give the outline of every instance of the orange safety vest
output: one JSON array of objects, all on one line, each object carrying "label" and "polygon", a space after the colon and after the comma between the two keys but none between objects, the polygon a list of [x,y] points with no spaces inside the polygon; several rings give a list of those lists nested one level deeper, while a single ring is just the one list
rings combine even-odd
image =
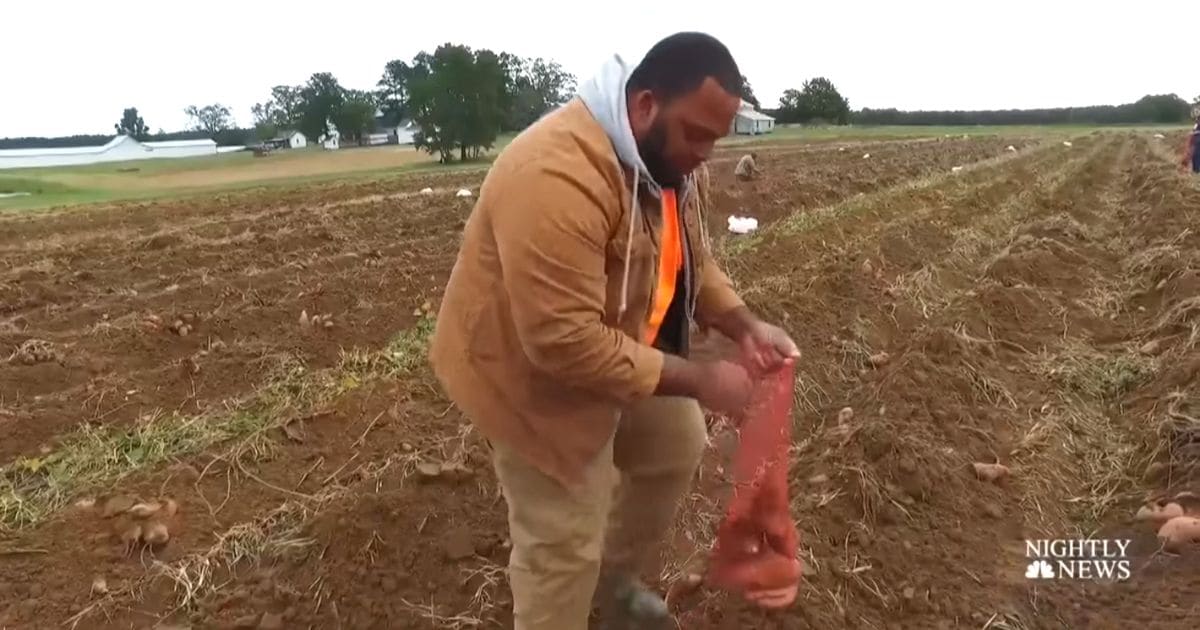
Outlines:
[{"label": "orange safety vest", "polygon": [[676,192],[672,189],[662,189],[662,234],[655,295],[643,341],[648,345],[652,345],[656,340],[661,326],[675,294],[677,275],[683,264],[682,240],[677,205]]}]

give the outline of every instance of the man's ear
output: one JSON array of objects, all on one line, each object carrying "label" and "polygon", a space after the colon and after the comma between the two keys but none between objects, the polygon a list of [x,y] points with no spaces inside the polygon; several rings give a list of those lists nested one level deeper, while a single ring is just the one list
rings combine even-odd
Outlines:
[{"label": "man's ear", "polygon": [[628,108],[631,130],[636,138],[640,138],[649,132],[658,113],[659,105],[651,90],[638,90],[630,94],[628,98]]}]

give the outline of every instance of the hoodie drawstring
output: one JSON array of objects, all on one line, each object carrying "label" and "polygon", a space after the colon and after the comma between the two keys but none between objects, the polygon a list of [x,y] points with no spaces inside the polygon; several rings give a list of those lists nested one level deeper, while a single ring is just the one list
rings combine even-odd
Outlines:
[{"label": "hoodie drawstring", "polygon": [[639,207],[638,198],[638,190],[640,182],[640,170],[634,167],[633,183],[631,195],[631,209],[621,288],[621,299],[618,311],[618,320],[622,319],[627,309],[628,303],[628,291],[631,268],[632,243],[634,235],[635,225],[638,218]]}]

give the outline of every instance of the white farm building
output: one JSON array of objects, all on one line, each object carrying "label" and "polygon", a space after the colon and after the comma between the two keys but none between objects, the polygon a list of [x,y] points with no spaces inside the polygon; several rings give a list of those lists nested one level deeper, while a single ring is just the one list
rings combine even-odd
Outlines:
[{"label": "white farm building", "polygon": [[734,134],[755,135],[773,132],[775,118],[756,110],[753,105],[743,100],[735,117],[732,130]]},{"label": "white farm building", "polygon": [[307,138],[303,133],[293,130],[285,130],[264,143],[272,148],[279,149],[298,149],[307,147]]},{"label": "white farm building", "polygon": [[150,142],[142,142],[126,135],[120,135],[102,146],[59,148],[0,149],[0,170],[6,169],[77,165],[148,159],[177,158],[205,156],[237,150],[243,147],[219,147],[212,139]]},{"label": "white farm building", "polygon": [[416,132],[420,129],[412,119],[406,119],[395,125],[385,123],[382,112],[377,112],[374,130],[366,138],[368,145],[382,145],[386,144],[413,145]]}]

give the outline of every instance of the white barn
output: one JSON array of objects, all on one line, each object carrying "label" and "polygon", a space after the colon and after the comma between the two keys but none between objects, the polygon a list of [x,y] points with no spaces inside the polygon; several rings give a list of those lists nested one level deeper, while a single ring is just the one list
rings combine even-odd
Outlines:
[{"label": "white barn", "polygon": [[409,145],[413,144],[415,135],[419,129],[418,125],[412,119],[403,121],[394,131],[395,142],[400,145]]},{"label": "white barn", "polygon": [[375,130],[366,137],[367,145],[383,145],[387,144],[406,145],[413,145],[415,134],[419,128],[413,120],[402,120],[399,125],[384,125],[377,120]]},{"label": "white barn", "polygon": [[732,132],[736,134],[753,135],[770,133],[774,130],[775,118],[756,110],[753,105],[743,100],[735,117]]},{"label": "white barn", "polygon": [[141,142],[127,135],[120,135],[102,146],[58,148],[40,148],[0,150],[0,170],[7,169],[78,165],[135,160],[192,157],[212,155],[241,147],[223,147],[219,151],[216,143],[210,139],[151,142]]},{"label": "white barn", "polygon": [[272,138],[265,143],[273,148],[286,149],[288,148],[293,149],[305,148],[307,145],[307,139],[305,135],[298,131],[290,130],[286,130]]}]

